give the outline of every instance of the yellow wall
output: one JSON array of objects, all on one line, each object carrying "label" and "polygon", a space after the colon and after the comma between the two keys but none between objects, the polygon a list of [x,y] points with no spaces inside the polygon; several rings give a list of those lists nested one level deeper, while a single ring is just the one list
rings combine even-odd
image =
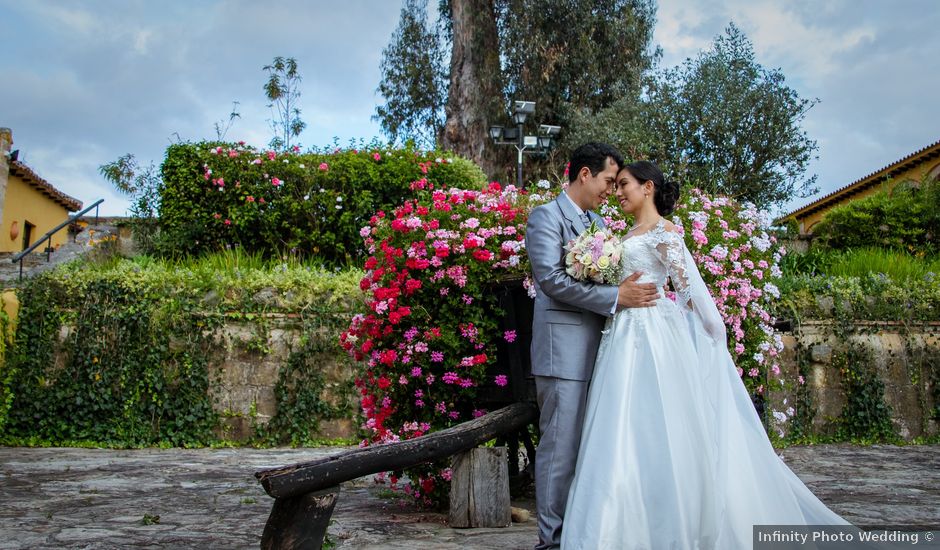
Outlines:
[{"label": "yellow wall", "polygon": [[[23,250],[23,236],[25,229],[25,220],[36,226],[32,229],[31,245],[47,232],[68,218],[68,210],[25,182],[18,176],[10,174],[8,179],[2,221],[0,225],[0,252],[19,252]],[[55,248],[66,242],[68,237],[68,228],[63,228],[52,237],[52,243]],[[19,234],[15,239],[11,239],[11,228],[14,221],[18,222]]]},{"label": "yellow wall", "polygon": [[897,184],[905,181],[914,180],[920,182],[927,175],[935,175],[940,168],[940,163],[934,163],[926,165],[916,165],[909,169],[896,175],[891,179],[880,185],[875,185],[838,202],[834,203],[826,208],[815,212],[807,216],[798,217],[801,233],[813,233],[813,226],[820,222],[830,209],[840,205],[872,195],[879,192],[887,185],[888,189],[892,189]]}]

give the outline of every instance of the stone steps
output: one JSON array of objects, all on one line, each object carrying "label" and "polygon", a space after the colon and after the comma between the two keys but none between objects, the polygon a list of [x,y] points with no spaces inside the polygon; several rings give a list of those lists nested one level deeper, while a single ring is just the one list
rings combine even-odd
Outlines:
[{"label": "stone steps", "polygon": [[[112,238],[119,238],[118,228],[114,226],[99,225],[88,227],[76,235],[74,239],[60,246],[47,258],[46,252],[35,251],[23,259],[23,269],[22,278],[26,279],[65,263],[79,258],[97,250],[102,242]],[[12,263],[12,257],[17,253],[0,253],[0,284],[7,287],[16,287],[20,281],[20,262]]]}]

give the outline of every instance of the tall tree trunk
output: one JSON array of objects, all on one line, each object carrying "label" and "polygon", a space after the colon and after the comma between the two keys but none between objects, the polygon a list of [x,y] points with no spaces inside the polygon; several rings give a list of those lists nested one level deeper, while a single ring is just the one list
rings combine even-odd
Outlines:
[{"label": "tall tree trunk", "polygon": [[450,85],[446,110],[446,120],[441,142],[443,147],[477,162],[490,177],[497,175],[499,156],[494,147],[488,143],[488,127],[492,124],[503,125],[507,123],[501,85],[502,81],[499,58],[499,47],[495,13],[493,0],[450,0],[453,42],[452,43]]}]

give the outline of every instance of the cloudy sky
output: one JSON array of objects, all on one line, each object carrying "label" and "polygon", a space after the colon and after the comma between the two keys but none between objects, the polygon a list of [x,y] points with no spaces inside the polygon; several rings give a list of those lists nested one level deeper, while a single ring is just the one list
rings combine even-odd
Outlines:
[{"label": "cloudy sky", "polygon": [[[12,128],[21,159],[60,189],[88,204],[104,197],[104,214],[124,214],[127,204],[97,173],[97,166],[133,152],[140,161],[160,163],[166,146],[172,141],[215,138],[214,123],[227,120],[234,100],[240,115],[226,137],[262,146],[270,139],[262,68],[277,55],[296,58],[303,79],[300,104],[308,127],[301,136],[302,146],[317,146],[380,135],[373,121],[381,53],[396,25],[401,2],[388,0],[294,0],[262,3],[256,0],[153,1],[141,0],[0,0],[0,76],[0,125]],[[758,61],[768,68],[779,68],[802,97],[819,99],[803,125],[819,146],[819,159],[810,167],[825,194],[940,139],[940,32],[940,1],[929,0],[660,0],[655,42],[663,48],[663,65],[674,66],[706,47],[733,20],[753,41]]]}]

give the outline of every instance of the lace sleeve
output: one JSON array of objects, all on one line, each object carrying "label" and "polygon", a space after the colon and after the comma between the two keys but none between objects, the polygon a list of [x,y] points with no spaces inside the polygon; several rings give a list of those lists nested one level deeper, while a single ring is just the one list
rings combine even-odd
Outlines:
[{"label": "lace sleeve", "polygon": [[682,236],[660,227],[656,247],[660,259],[665,266],[679,297],[678,303],[689,311],[709,336],[723,344],[726,340],[726,330],[723,319],[697,267],[691,254],[685,246]]},{"label": "lace sleeve", "polygon": [[660,235],[656,247],[660,259],[667,269],[668,274],[679,297],[678,303],[691,309],[691,287],[689,277],[689,266],[686,265],[684,247],[681,235],[668,231],[664,228],[659,228]]}]

